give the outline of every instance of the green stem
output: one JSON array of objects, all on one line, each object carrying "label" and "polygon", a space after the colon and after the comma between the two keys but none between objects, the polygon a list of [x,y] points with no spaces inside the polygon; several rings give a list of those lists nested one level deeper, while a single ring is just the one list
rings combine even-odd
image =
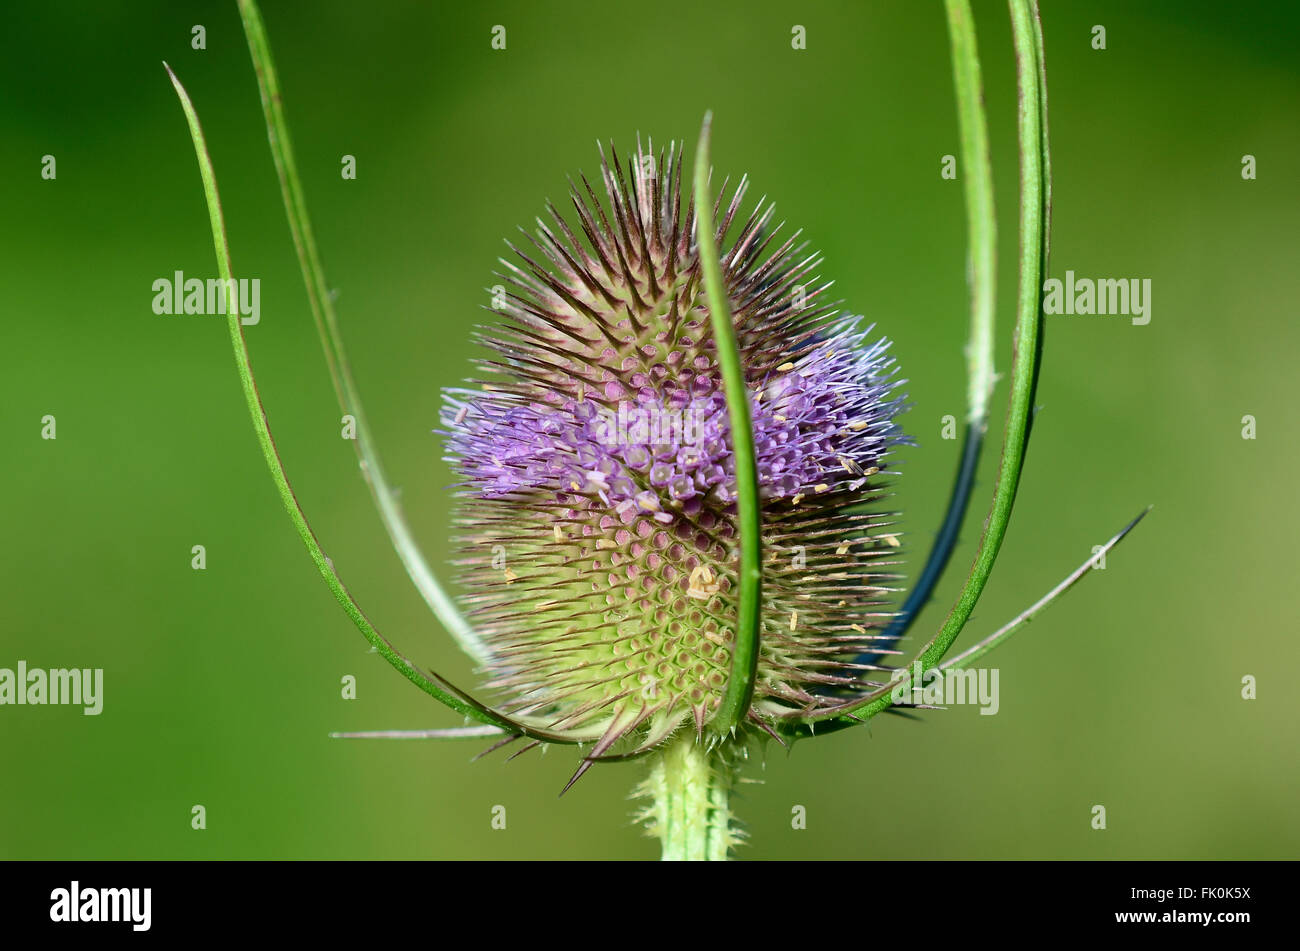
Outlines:
[{"label": "green stem", "polygon": [[650,776],[640,791],[652,799],[648,815],[652,822],[652,832],[661,839],[663,861],[701,860],[726,861],[730,849],[736,842],[729,805],[731,771],[717,755],[707,752],[704,745],[692,734],[688,733],[669,744],[657,759]]}]

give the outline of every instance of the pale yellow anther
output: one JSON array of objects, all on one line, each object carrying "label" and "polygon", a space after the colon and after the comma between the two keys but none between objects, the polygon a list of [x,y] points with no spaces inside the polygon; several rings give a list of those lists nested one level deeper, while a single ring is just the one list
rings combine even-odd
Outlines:
[{"label": "pale yellow anther", "polygon": [[706,566],[700,565],[693,569],[689,577],[687,595],[698,600],[707,600],[720,588],[715,582],[713,572]]}]

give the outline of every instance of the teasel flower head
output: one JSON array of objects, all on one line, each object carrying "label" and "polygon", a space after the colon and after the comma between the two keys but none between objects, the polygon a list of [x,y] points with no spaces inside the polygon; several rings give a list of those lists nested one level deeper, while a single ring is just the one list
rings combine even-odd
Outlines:
[{"label": "teasel flower head", "polygon": [[[737,621],[737,486],[727,407],[695,242],[695,202],[683,203],[681,148],[654,151],[639,144],[625,166],[601,148],[601,187],[571,184],[572,212],[566,217],[552,204],[527,247],[515,244],[492,293],[501,320],[480,335],[492,352],[469,387],[447,391],[442,424],[450,461],[460,477],[456,545],[470,616],[488,651],[488,678],[503,713],[594,742],[593,758],[619,745],[631,753],[652,749],[682,727],[704,734],[727,689]],[[895,419],[902,406],[887,342],[833,305],[797,232],[783,239],[764,200],[737,226],[748,184],[742,179],[723,208],[724,182],[713,217],[752,417],[764,547],[759,658],[747,726],[771,732],[774,720],[841,701],[884,647],[899,544],[880,508],[892,450],[904,439]]]},{"label": "teasel flower head", "polygon": [[[458,529],[466,612],[459,610],[421,554],[379,461],[348,364],[302,196],[265,28],[253,0],[240,3],[291,229],[339,404],[354,431],[353,447],[394,548],[431,611],[457,643],[485,666],[497,704],[486,703],[410,659],[374,626],[333,568],[297,500],[275,445],[239,320],[230,316],[230,338],[252,425],[285,509],[326,584],[374,650],[427,695],[478,724],[446,729],[335,733],[340,737],[498,737],[497,747],[518,741],[589,746],[570,785],[595,762],[659,752],[639,793],[651,802],[642,816],[669,858],[725,858],[741,836],[727,805],[737,761],[765,734],[782,742],[857,724],[896,705],[918,706],[907,682],[963,668],[996,647],[1081,580],[1147,513],[1141,513],[1042,598],[959,655],[943,660],[978,602],[1005,536],[1025,460],[1041,352],[1042,286],[1050,249],[1051,191],[1042,36],[1035,3],[1011,0],[1020,119],[1022,257],[1004,438],[991,505],[970,572],[940,629],[897,670],[885,664],[948,566],[970,500],[993,393],[995,219],[979,67],[971,18],[963,3],[948,6],[967,193],[971,329],[967,352],[968,412],[961,456],[946,513],[907,600],[892,606],[900,546],[885,499],[902,404],[888,345],[855,317],[837,312],[796,234],[783,239],[765,200],[742,217],[745,180],[714,203],[709,167],[710,115],[705,117],[691,181],[700,203],[683,202],[682,149],[636,149],[626,167],[602,154],[599,189],[582,177],[567,218],[555,208],[491,290],[495,319],[481,339],[495,353],[468,388],[448,391],[441,429],[459,479]],[[220,274],[231,280],[231,261],[214,169],[192,100],[169,67],[198,158]]]}]

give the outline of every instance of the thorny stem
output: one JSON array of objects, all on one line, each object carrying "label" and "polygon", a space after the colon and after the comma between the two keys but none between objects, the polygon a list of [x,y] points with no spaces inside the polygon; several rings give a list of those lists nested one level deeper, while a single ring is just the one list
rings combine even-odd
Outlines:
[{"label": "thorny stem", "polygon": [[724,861],[736,839],[729,806],[732,771],[716,753],[711,754],[693,733],[686,732],[681,738],[669,744],[655,762],[650,776],[638,791],[652,801],[646,813],[651,833],[661,840],[663,861],[705,860]]}]

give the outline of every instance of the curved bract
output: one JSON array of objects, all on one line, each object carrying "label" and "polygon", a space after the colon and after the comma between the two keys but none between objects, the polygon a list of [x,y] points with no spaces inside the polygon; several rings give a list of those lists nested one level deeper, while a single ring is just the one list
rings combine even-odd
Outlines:
[{"label": "curved bract", "polygon": [[239,8],[258,82],[271,151],[311,310],[341,412],[353,418],[356,438],[350,441],[357,455],[361,471],[389,537],[410,578],[436,618],[458,644],[475,662],[486,659],[478,637],[425,559],[402,512],[397,497],[386,476],[372,438],[367,417],[346,357],[331,294],[327,287],[298,172],[269,41],[257,5],[251,0],[239,0]]}]

